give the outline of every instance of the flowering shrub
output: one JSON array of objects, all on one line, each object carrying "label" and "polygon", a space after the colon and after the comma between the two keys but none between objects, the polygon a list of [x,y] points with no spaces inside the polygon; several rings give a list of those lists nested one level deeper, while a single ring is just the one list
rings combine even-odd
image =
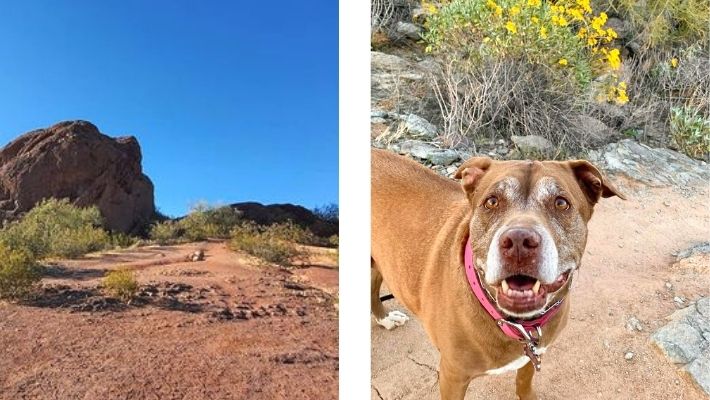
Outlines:
[{"label": "flowering shrub", "polygon": [[456,57],[465,69],[500,60],[515,60],[548,68],[555,83],[579,93],[587,89],[593,78],[611,72],[607,79],[610,89],[604,99],[621,104],[628,102],[625,83],[618,81],[618,75],[613,73],[621,68],[620,51],[609,46],[618,35],[614,30],[605,26],[608,18],[604,12],[594,16],[588,0],[561,0],[553,4],[539,0],[455,0],[440,7],[424,2],[424,9],[430,13],[424,38],[427,44],[426,51],[445,57]]}]

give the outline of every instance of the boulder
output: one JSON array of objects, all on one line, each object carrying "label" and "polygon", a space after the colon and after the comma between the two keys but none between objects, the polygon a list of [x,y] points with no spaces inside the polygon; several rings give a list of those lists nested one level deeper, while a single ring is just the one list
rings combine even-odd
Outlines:
[{"label": "boulder", "polygon": [[153,185],[149,178],[143,174],[141,165],[142,157],[138,141],[133,136],[113,138],[100,133],[97,127],[86,121],[65,121],[47,128],[29,132],[19,137],[0,150],[0,220],[15,219],[32,208],[38,202],[47,198],[67,198],[74,204],[81,207],[96,205],[103,216],[106,228],[126,233],[139,233],[155,215]]},{"label": "boulder", "polygon": [[705,297],[697,300],[695,304],[677,311],[670,316],[671,321],[651,336],[652,341],[671,362],[680,366],[705,393],[710,395],[710,297]]},{"label": "boulder", "polygon": [[588,152],[589,158],[607,174],[620,174],[650,186],[659,187],[669,186],[688,187],[695,184],[705,185],[710,179],[710,170],[707,164],[701,161],[695,160],[675,151],[663,148],[653,148],[626,138],[616,143],[611,143],[600,149]]},{"label": "boulder", "polygon": [[397,37],[405,37],[409,39],[416,40],[421,39],[421,33],[422,29],[418,25],[408,22],[398,21],[395,27],[395,32]]},{"label": "boulder", "polygon": [[554,145],[547,139],[541,136],[534,135],[522,136],[518,136],[512,135],[511,140],[524,155],[537,154],[549,156],[554,152]]}]

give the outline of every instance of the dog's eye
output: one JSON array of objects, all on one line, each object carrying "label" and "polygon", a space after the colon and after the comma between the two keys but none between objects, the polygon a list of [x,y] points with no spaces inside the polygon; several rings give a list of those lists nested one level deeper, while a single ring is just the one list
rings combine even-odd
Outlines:
[{"label": "dog's eye", "polygon": [[497,198],[498,197],[492,196],[485,200],[484,206],[488,209],[494,209],[497,207],[498,207],[499,202]]},{"label": "dog's eye", "polygon": [[561,210],[561,211],[568,210],[570,206],[569,202],[564,198],[562,197],[557,197],[555,200],[555,205],[556,209]]}]

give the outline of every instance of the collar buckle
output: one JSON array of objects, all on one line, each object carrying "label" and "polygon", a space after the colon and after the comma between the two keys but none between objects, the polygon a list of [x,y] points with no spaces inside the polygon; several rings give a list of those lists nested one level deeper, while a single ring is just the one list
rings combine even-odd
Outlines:
[{"label": "collar buckle", "polygon": [[540,371],[541,367],[541,354],[539,351],[538,346],[542,337],[542,330],[539,325],[535,325],[533,330],[528,331],[522,324],[517,323],[503,319],[498,319],[496,323],[500,326],[506,325],[516,330],[521,336],[520,341],[523,345],[523,352],[531,361],[536,371]]}]

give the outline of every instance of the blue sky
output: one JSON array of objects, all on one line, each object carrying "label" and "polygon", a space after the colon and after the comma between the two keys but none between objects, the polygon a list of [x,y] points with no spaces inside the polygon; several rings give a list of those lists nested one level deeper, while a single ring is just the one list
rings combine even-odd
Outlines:
[{"label": "blue sky", "polygon": [[0,147],[20,134],[64,120],[81,119],[93,122],[102,132],[111,136],[136,135],[142,147],[144,171],[155,184],[156,204],[163,213],[175,216],[185,213],[191,203],[202,200],[214,203],[248,201],[297,203],[310,208],[338,200],[338,1],[262,2],[228,1],[70,1],[4,2],[0,14]]}]

